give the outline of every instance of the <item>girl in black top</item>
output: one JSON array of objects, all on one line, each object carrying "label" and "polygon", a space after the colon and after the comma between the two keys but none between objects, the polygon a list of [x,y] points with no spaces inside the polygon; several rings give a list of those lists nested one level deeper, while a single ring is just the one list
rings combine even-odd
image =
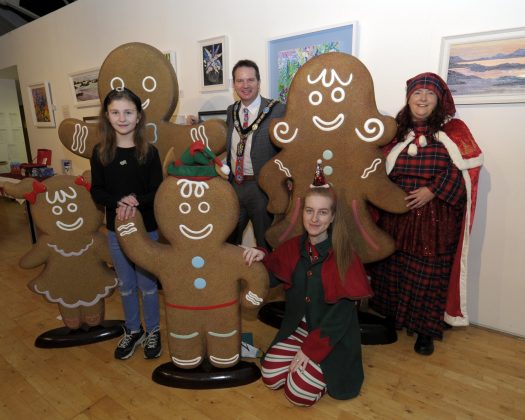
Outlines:
[{"label": "girl in black top", "polygon": [[[96,203],[105,206],[109,245],[113,262],[119,281],[119,286],[125,317],[125,333],[115,351],[115,358],[126,359],[131,356],[138,345],[143,344],[145,358],[160,357],[161,347],[159,327],[160,315],[158,292],[156,279],[129,260],[120,249],[115,231],[115,217],[124,220],[134,216],[137,209],[141,211],[147,231],[152,239],[158,239],[157,226],[154,218],[153,203],[156,191],[162,180],[162,170],[158,150],[145,139],[145,117],[140,98],[127,88],[120,88],[109,92],[104,101],[100,116],[99,129],[101,142],[94,147],[91,159],[92,183],[91,195]],[[146,333],[141,324],[138,288],[141,292],[142,302]]]}]

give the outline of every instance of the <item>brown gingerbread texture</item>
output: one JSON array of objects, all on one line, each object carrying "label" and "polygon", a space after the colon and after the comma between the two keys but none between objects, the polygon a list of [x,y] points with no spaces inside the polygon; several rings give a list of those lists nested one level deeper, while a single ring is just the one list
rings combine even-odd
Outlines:
[{"label": "brown gingerbread texture", "polygon": [[152,241],[147,235],[139,211],[134,218],[124,221],[116,221],[116,231],[120,244],[131,260],[157,276],[163,287],[170,353],[172,362],[180,368],[189,369],[197,367],[207,358],[212,365],[218,368],[227,368],[238,364],[241,356],[241,307],[259,309],[268,290],[268,275],[262,263],[256,262],[250,268],[244,263],[243,248],[225,242],[235,227],[239,212],[239,204],[232,186],[225,180],[218,176],[208,179],[196,179],[180,178],[170,175],[160,185],[155,198],[155,217],[167,244]]},{"label": "brown gingerbread texture", "polygon": [[[211,119],[195,125],[180,125],[169,122],[178,104],[179,92],[177,77],[173,67],[162,52],[150,45],[138,42],[122,44],[110,52],[101,65],[98,82],[98,92],[101,103],[110,90],[125,87],[131,90],[141,98],[146,117],[147,139],[157,147],[162,162],[170,148],[174,148],[175,155],[180,156],[191,141],[203,141],[216,155],[225,151],[227,127],[224,121],[217,119]],[[94,145],[99,142],[97,124],[89,124],[74,118],[69,118],[62,121],[59,126],[59,139],[68,150],[80,156],[90,158]]]},{"label": "brown gingerbread texture", "polygon": [[314,57],[302,66],[294,77],[289,90],[286,112],[283,118],[273,120],[270,125],[270,135],[273,143],[282,150],[261,169],[259,184],[269,196],[268,210],[279,217],[267,232],[267,239],[273,247],[302,232],[301,211],[304,195],[312,182],[317,161],[321,159],[326,179],[336,190],[339,205],[344,205],[345,216],[354,249],[365,263],[384,258],[393,252],[395,247],[393,239],[376,225],[370,211],[374,206],[395,213],[406,213],[405,193],[388,179],[385,168],[385,159],[379,147],[390,142],[395,135],[396,125],[394,118],[383,115],[378,111],[375,100],[373,80],[366,66],[356,57],[344,53],[334,52]]},{"label": "brown gingerbread texture", "polygon": [[20,259],[19,264],[22,268],[29,269],[43,266],[43,270],[28,284],[29,289],[36,293],[40,294],[50,302],[57,304],[64,324],[71,329],[77,329],[84,325],[89,327],[101,324],[104,319],[104,300],[113,293],[117,283],[114,273],[108,266],[111,260],[106,238],[99,230],[103,222],[103,212],[94,204],[89,191],[89,182],[86,178],[67,175],[57,175],[40,182],[32,178],[25,178],[19,183],[4,183],[3,188],[8,195],[18,198],[24,198],[30,202],[31,215],[38,231],[38,239],[29,251]]}]

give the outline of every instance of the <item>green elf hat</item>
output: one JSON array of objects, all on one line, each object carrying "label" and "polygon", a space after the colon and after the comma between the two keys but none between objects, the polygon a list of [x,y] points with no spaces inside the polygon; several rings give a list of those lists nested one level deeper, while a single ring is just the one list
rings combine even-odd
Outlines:
[{"label": "green elf hat", "polygon": [[193,143],[189,148],[185,150],[180,159],[173,162],[168,166],[167,174],[180,178],[185,178],[201,180],[209,179],[218,175],[226,179],[230,172],[230,168],[226,165],[207,147],[202,142],[198,141]]}]

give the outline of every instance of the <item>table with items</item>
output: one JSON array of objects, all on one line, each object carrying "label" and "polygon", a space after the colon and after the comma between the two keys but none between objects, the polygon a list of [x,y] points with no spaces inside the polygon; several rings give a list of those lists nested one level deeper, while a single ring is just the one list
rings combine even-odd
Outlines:
[{"label": "table with items", "polygon": [[[31,213],[30,205],[26,200],[22,199],[18,199],[7,195],[2,187],[0,187],[0,196],[6,197],[15,200],[26,207],[26,212],[28,219],[30,230],[32,243],[35,243],[37,236]],[[17,183],[27,177],[21,174],[5,173],[0,173],[0,183],[8,182]],[[41,177],[34,177],[35,180],[42,181],[50,177],[48,176]]]}]

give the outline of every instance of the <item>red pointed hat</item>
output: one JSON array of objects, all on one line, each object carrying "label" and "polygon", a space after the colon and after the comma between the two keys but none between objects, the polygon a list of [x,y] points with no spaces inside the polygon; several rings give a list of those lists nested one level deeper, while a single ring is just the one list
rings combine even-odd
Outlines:
[{"label": "red pointed hat", "polygon": [[327,188],[330,186],[329,185],[326,181],[323,169],[321,165],[323,160],[319,159],[318,158],[313,181],[313,183],[309,186],[312,188],[317,188],[321,187],[323,188]]},{"label": "red pointed hat", "polygon": [[452,117],[456,112],[456,110],[452,94],[446,83],[438,74],[427,72],[415,76],[406,82],[406,98],[408,99],[416,89],[427,89],[433,91],[438,97],[442,105],[446,115]]}]

